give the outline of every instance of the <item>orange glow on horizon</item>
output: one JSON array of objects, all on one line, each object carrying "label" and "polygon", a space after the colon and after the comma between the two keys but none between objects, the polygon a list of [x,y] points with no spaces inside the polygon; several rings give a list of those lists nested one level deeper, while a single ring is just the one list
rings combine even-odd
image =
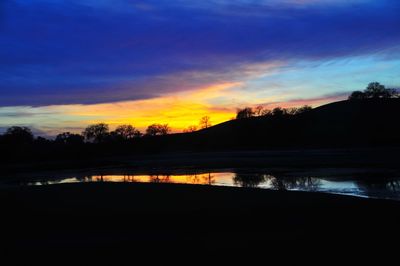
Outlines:
[{"label": "orange glow on horizon", "polygon": [[218,108],[208,103],[206,100],[223,95],[224,91],[234,86],[240,85],[237,83],[225,83],[211,86],[201,89],[195,91],[172,95],[168,95],[157,98],[142,100],[113,103],[89,105],[83,105],[63,106],[63,113],[70,116],[89,118],[82,121],[85,125],[102,122],[109,124],[112,128],[122,124],[130,124],[144,131],[152,123],[167,124],[171,127],[173,132],[179,132],[192,125],[198,125],[202,116],[209,116],[213,125],[227,121],[236,116],[236,108]]},{"label": "orange glow on horizon", "polygon": [[[144,133],[149,125],[156,123],[169,125],[173,133],[179,133],[191,126],[199,127],[199,121],[204,116],[209,116],[211,124],[215,125],[232,119],[236,117],[237,108],[262,106],[266,109],[272,109],[278,106],[285,108],[296,107],[307,104],[316,107],[320,105],[342,99],[336,96],[293,100],[284,100],[294,96],[289,94],[271,95],[264,93],[260,95],[251,90],[247,90],[246,84],[242,82],[225,82],[189,91],[174,92],[150,99],[87,105],[78,104],[72,105],[58,105],[38,107],[19,107],[22,112],[33,115],[20,118],[20,124],[35,124],[43,126],[40,130],[54,136],[62,132],[68,132],[80,133],[88,125],[103,122],[109,124],[112,131],[119,125],[126,124],[132,125]],[[11,119],[3,123],[8,125],[12,124]],[[8,112],[13,111],[12,107],[8,108]]]}]

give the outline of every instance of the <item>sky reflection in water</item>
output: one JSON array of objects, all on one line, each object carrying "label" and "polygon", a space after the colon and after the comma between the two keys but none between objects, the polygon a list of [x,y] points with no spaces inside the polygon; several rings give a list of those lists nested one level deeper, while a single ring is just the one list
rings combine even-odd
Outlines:
[{"label": "sky reflection in water", "polygon": [[205,185],[228,186],[247,187],[280,190],[290,190],[320,192],[351,195],[363,197],[383,198],[387,198],[400,200],[400,179],[376,179],[352,180],[328,179],[313,177],[277,177],[272,175],[255,173],[255,174],[227,172],[209,172],[211,173],[189,174],[160,175],[89,175],[75,176],[53,179],[38,179],[38,181],[26,183],[28,185],[47,185],[65,183],[104,182],[131,182],[154,183],[171,183],[190,184]]}]

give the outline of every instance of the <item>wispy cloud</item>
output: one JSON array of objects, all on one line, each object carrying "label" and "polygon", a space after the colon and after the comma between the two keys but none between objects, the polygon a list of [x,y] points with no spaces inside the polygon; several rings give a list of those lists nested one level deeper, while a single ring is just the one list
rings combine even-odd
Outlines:
[{"label": "wispy cloud", "polygon": [[143,0],[139,1],[121,0],[14,0],[0,2],[0,129],[12,125],[27,125],[52,135],[62,131],[80,132],[87,124],[103,121],[113,125],[131,123],[142,129],[152,122],[169,123],[177,131],[197,122],[202,115],[210,115],[214,124],[234,117],[237,107],[265,104],[271,107],[278,105],[286,107],[306,104],[317,105],[346,98],[350,90],[363,89],[367,83],[376,80],[390,87],[400,87],[400,2],[396,0],[228,0],[191,1],[187,0]]},{"label": "wispy cloud", "polygon": [[4,17],[0,37],[0,106],[70,104],[91,104],[156,98],[173,92],[192,91],[219,82],[239,82],[247,79],[248,69],[255,65],[267,65],[278,61],[291,65],[295,60],[317,61],[376,54],[391,58],[399,58],[399,53],[395,48],[399,46],[400,2],[392,0],[374,1],[303,1],[297,0],[275,1],[170,1],[154,0],[133,2],[128,0],[108,1],[59,1],[39,0],[35,1],[6,1],[3,8]]},{"label": "wispy cloud", "polygon": [[339,101],[347,99],[351,92],[345,91],[347,92],[340,92],[324,95],[318,97],[310,98],[296,98],[292,99],[282,102],[267,102],[262,104],[260,104],[269,108],[273,108],[278,106],[288,108],[293,107],[297,107],[305,105],[309,105],[313,107],[317,107],[324,104],[331,102]]}]

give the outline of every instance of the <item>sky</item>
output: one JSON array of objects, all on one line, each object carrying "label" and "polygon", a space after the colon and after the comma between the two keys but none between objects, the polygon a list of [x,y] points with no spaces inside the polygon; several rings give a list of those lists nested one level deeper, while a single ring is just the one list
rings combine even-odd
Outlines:
[{"label": "sky", "polygon": [[132,124],[143,131],[151,123],[168,123],[175,133],[196,124],[202,116],[209,115],[213,125],[231,119],[239,107],[263,105],[267,108],[307,105],[317,106],[346,98],[352,90],[363,90],[369,82],[377,81],[389,87],[400,88],[400,0],[159,0],[0,0],[0,132],[11,125],[30,126],[36,134],[52,136],[64,131],[79,132],[90,123],[106,122],[113,128],[121,124]]}]

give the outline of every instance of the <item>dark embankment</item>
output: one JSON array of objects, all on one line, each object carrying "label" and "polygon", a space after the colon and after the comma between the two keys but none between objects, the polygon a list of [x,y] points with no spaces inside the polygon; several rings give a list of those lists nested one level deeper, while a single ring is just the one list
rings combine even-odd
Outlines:
[{"label": "dark embankment", "polygon": [[[45,257],[49,254],[63,254],[68,253],[68,257],[82,255],[104,255],[116,253],[133,258],[145,252],[157,254],[164,252],[170,252],[178,257],[182,254],[192,254],[200,257],[218,253],[228,256],[250,256],[250,254],[262,254],[275,251],[290,252],[297,250],[308,252],[335,247],[336,252],[350,250],[356,247],[380,248],[392,245],[392,240],[398,239],[400,234],[397,228],[400,223],[400,202],[366,199],[316,193],[287,192],[202,186],[155,184],[90,183],[2,189],[0,194],[2,205],[2,217],[1,221],[3,250],[8,254],[34,254]],[[101,257],[93,256],[93,262]]]},{"label": "dark embankment", "polygon": [[341,101],[322,106],[305,113],[293,116],[283,116],[255,117],[229,121],[195,133],[169,136],[170,140],[166,141],[167,149],[190,147],[198,149],[228,149],[243,148],[247,149],[301,147],[371,147],[383,145],[389,146],[400,145],[400,123],[397,122],[400,111],[400,99],[371,99],[359,101]]},{"label": "dark embankment", "polygon": [[359,147],[400,146],[400,123],[397,122],[400,111],[400,99],[364,99],[366,100],[343,101],[331,103],[297,115],[289,115],[258,117],[232,120],[192,133],[173,134],[165,136],[141,138],[136,144],[137,150],[148,152],[201,151],[232,150],[247,150],[299,148],[314,148]]}]

